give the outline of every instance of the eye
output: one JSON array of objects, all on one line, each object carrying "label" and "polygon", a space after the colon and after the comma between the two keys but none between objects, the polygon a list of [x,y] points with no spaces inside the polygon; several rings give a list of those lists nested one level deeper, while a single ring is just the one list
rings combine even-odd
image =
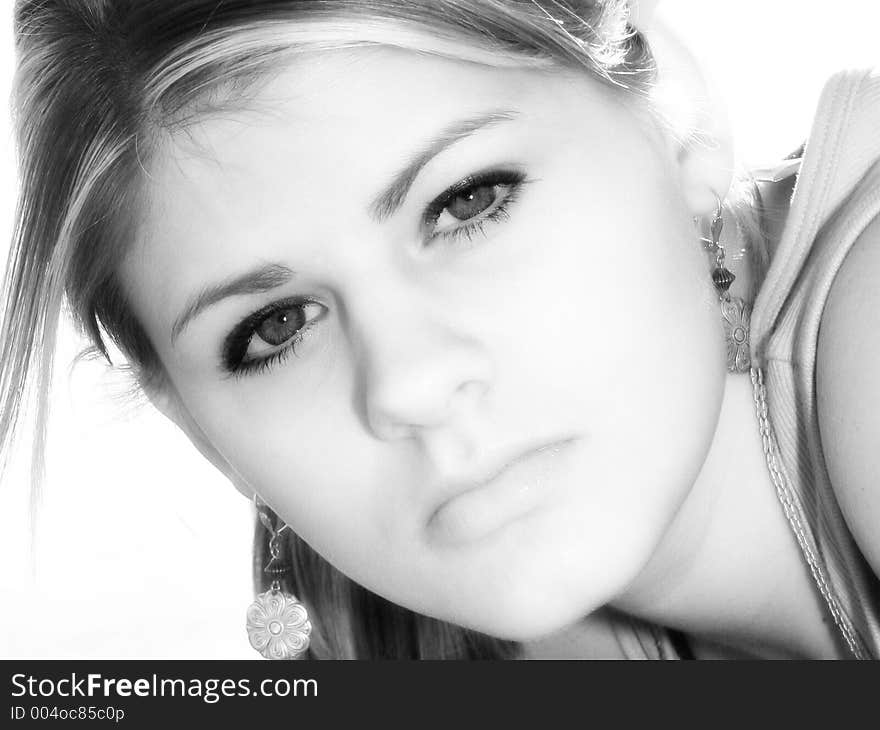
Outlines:
[{"label": "eye", "polygon": [[285,343],[307,324],[308,320],[306,310],[310,307],[316,308],[318,305],[311,303],[304,305],[294,305],[275,310],[260,323],[255,330],[254,334],[270,345],[277,346]]},{"label": "eye", "polygon": [[454,196],[447,205],[441,217],[447,215],[459,221],[465,221],[478,215],[494,205],[499,199],[499,193],[503,190],[502,186],[485,184],[471,187],[465,191]]},{"label": "eye", "polygon": [[506,216],[508,206],[512,203],[525,180],[525,175],[520,171],[494,170],[467,177],[447,189],[430,204],[425,214],[425,223],[428,239],[449,238],[465,235],[470,238],[476,230],[482,230],[485,222],[498,220]]},{"label": "eye", "polygon": [[326,308],[317,302],[299,299],[292,301],[273,303],[249,316],[234,329],[227,338],[222,357],[224,366],[227,372],[236,376],[255,371],[263,371],[291,354],[295,354],[294,348],[303,338],[308,329],[321,317]]}]

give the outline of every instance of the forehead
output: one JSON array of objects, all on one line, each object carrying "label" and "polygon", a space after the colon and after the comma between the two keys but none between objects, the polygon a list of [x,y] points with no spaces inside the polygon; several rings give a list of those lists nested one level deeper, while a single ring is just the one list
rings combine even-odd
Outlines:
[{"label": "forehead", "polygon": [[309,52],[287,63],[239,100],[230,98],[222,112],[206,114],[172,134],[151,168],[151,179],[160,183],[193,184],[206,180],[230,179],[240,173],[254,174],[269,173],[274,163],[295,161],[299,170],[308,165],[330,169],[336,159],[371,161],[369,168],[379,175],[402,161],[388,156],[396,152],[414,151],[427,134],[436,134],[451,120],[473,117],[496,109],[529,109],[532,115],[540,113],[542,105],[584,79],[558,69],[552,71],[492,66],[388,47],[367,47],[354,49]]},{"label": "forehead", "polygon": [[[241,99],[229,99],[222,111],[204,115],[169,136],[149,166],[149,193],[154,205],[164,207],[163,216],[181,200],[181,191],[196,197],[208,190],[213,201],[227,186],[248,178],[250,184],[283,171],[289,179],[304,179],[321,172],[339,172],[342,162],[350,180],[354,172],[367,171],[377,180],[398,169],[430,136],[439,134],[449,123],[501,110],[521,111],[530,118],[559,114],[560,106],[570,105],[573,96],[612,97],[609,91],[583,74],[556,68],[499,67],[400,49],[376,46],[342,50],[308,52],[285,64]],[[176,190],[173,196],[162,195],[169,188]]]}]

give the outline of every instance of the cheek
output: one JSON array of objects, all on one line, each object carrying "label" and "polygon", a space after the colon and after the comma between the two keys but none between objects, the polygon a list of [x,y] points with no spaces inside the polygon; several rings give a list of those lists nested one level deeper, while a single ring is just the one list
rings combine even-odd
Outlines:
[{"label": "cheek", "polygon": [[[322,521],[325,513],[335,513],[339,521],[346,520],[346,510],[335,509],[337,502],[354,502],[357,496],[339,488],[340,452],[348,451],[340,419],[334,412],[335,404],[303,395],[313,391],[296,382],[299,370],[283,365],[268,376],[248,376],[240,383],[213,388],[193,384],[186,390],[188,407],[207,438],[225,461],[233,467],[237,476],[258,493],[298,532],[309,531],[309,523]],[[356,462],[357,454],[349,454]]]},{"label": "cheek", "polygon": [[189,394],[198,404],[189,406],[208,438],[241,479],[260,494],[294,531],[331,563],[362,579],[372,575],[376,565],[390,566],[402,544],[412,544],[412,516],[416,514],[418,490],[406,488],[402,470],[412,465],[382,458],[372,439],[365,439],[363,429],[351,408],[351,372],[340,363],[324,371],[313,387],[302,388],[302,369],[281,367],[256,387],[260,395],[236,396],[229,392],[194,390]]},{"label": "cheek", "polygon": [[[535,394],[521,398],[537,414],[572,424],[584,435],[585,451],[552,516],[549,543],[535,547],[532,573],[535,583],[526,592],[563,611],[606,603],[642,569],[695,481],[710,446],[720,409],[724,380],[724,354],[720,316],[709,278],[709,265],[682,203],[672,195],[640,196],[634,205],[625,185],[604,179],[584,204],[556,208],[551,235],[544,237],[546,253],[530,284],[541,315],[531,320],[540,331],[512,362],[523,392]],[[590,581],[572,581],[572,574],[590,575]]]},{"label": "cheek", "polygon": [[504,315],[517,326],[509,326],[508,348],[501,361],[536,379],[531,388],[553,396],[553,407],[588,422],[594,435],[612,431],[625,444],[636,445],[634,440],[641,431],[654,437],[642,447],[664,445],[673,453],[677,442],[667,426],[683,411],[693,420],[691,431],[711,423],[723,377],[724,348],[718,306],[710,281],[710,266],[684,205],[660,170],[642,172],[639,178],[647,191],[634,196],[631,181],[635,174],[623,169],[616,177],[587,178],[575,168],[546,176],[564,181],[530,205],[528,220],[516,234],[517,239],[541,243],[540,254],[532,256],[510,289],[529,292],[528,298],[508,296]]}]

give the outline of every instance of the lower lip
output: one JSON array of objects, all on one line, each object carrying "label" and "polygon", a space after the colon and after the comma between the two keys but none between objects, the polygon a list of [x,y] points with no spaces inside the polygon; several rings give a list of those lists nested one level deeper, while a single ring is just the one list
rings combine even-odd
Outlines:
[{"label": "lower lip", "polygon": [[492,481],[453,497],[432,514],[428,527],[434,538],[440,542],[454,544],[474,541],[485,537],[509,523],[531,512],[538,504],[557,480],[562,467],[563,456],[569,451],[573,438],[541,447],[516,461]]}]

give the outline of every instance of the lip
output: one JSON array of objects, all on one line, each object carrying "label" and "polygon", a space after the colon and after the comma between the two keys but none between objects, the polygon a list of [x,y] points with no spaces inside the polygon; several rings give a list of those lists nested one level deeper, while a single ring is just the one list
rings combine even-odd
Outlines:
[{"label": "lip", "polygon": [[448,496],[432,512],[427,522],[428,531],[435,541],[454,544],[468,542],[482,538],[534,509],[551,486],[560,469],[569,445],[577,439],[570,437],[545,443],[521,453],[498,468],[488,471],[488,476],[454,480],[442,492]]}]

